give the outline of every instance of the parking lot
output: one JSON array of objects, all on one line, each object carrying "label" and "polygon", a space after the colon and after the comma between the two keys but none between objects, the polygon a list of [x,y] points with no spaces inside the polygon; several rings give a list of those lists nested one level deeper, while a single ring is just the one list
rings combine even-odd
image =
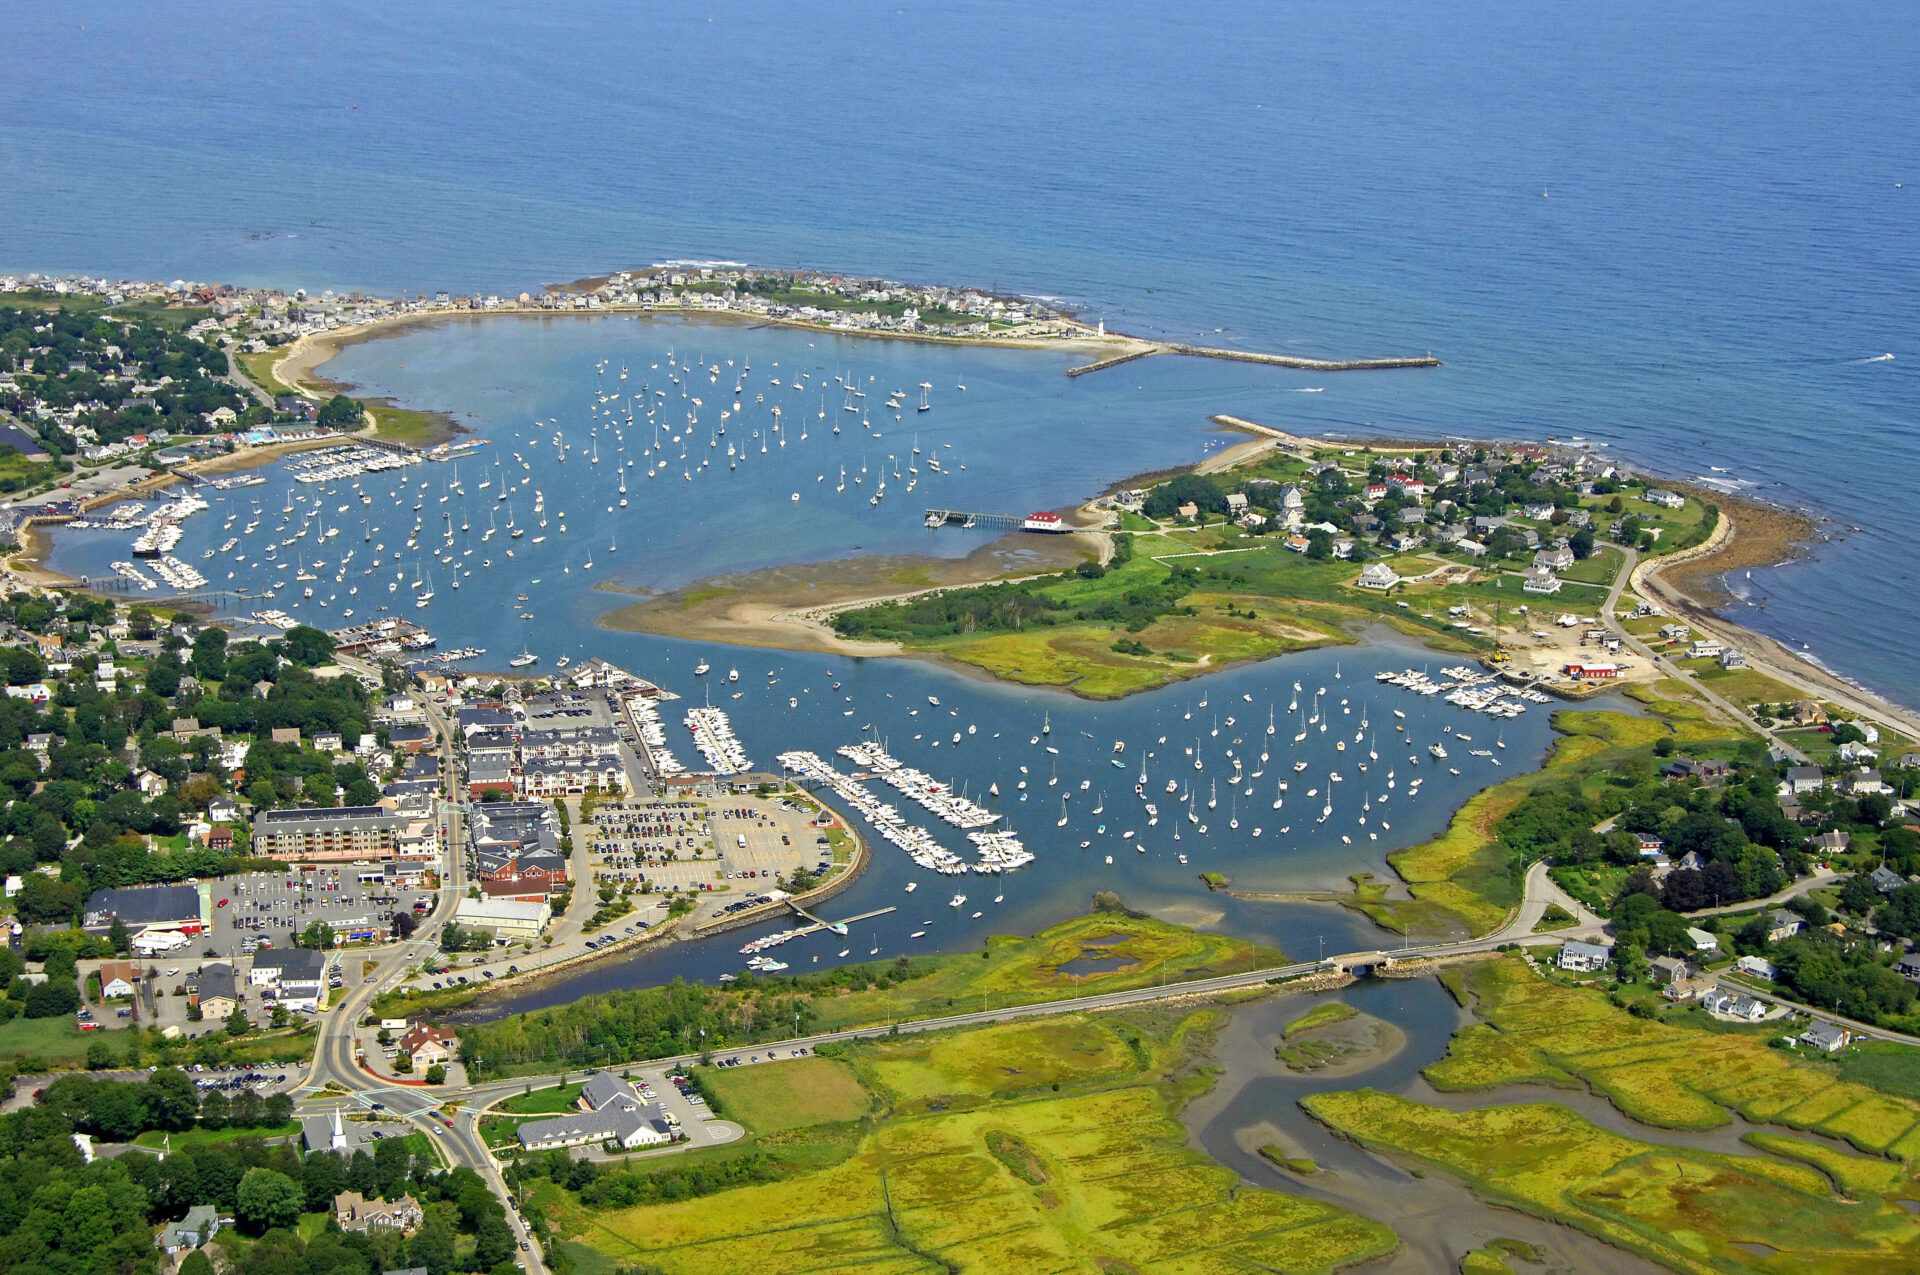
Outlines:
[{"label": "parking lot", "polygon": [[[809,823],[809,813],[778,798],[731,797],[708,801],[639,801],[601,807],[582,833],[591,849],[595,875],[603,882],[645,881],[652,891],[707,891],[758,894],[775,887],[779,878],[801,867],[814,868],[833,860],[820,831]],[[715,900],[715,915],[725,907],[725,900]]]},{"label": "parking lot", "polygon": [[191,949],[200,958],[210,949],[217,958],[233,960],[248,954],[258,945],[286,947],[315,920],[324,921],[348,938],[385,929],[394,911],[410,911],[419,891],[389,894],[382,885],[358,883],[357,874],[368,869],[346,864],[304,872],[291,865],[284,873],[253,873],[219,879],[214,885],[213,930]]}]

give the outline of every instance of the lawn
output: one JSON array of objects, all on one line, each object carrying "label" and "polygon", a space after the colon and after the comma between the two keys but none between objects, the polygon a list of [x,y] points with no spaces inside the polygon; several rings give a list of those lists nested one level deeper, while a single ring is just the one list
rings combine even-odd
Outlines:
[{"label": "lawn", "polygon": [[499,1102],[493,1110],[517,1114],[554,1114],[572,1111],[585,1082],[581,1081],[562,1085],[537,1088],[532,1092],[513,1096]]},{"label": "lawn", "polygon": [[869,1094],[846,1062],[814,1056],[732,1068],[714,1068],[701,1073],[719,1101],[721,1113],[755,1133],[768,1133],[814,1125],[858,1120],[867,1114],[872,1101]]},{"label": "lawn", "polygon": [[0,1057],[25,1058],[37,1057],[50,1062],[77,1062],[85,1058],[87,1046],[95,1040],[104,1039],[113,1044],[114,1032],[80,1032],[72,1016],[35,1019],[15,1018],[0,1025]]},{"label": "lawn", "polygon": [[290,1120],[285,1125],[237,1128],[230,1127],[214,1130],[198,1127],[169,1134],[151,1130],[141,1134],[134,1140],[136,1145],[153,1148],[169,1146],[174,1150],[183,1150],[190,1147],[223,1144],[246,1139],[262,1139],[300,1135],[301,1127],[297,1120]]},{"label": "lawn", "polygon": [[235,360],[251,380],[275,397],[298,393],[295,389],[282,381],[274,374],[273,366],[290,352],[288,347],[279,347],[251,353],[236,353]]},{"label": "lawn", "polygon": [[1515,958],[1475,965],[1466,982],[1481,1021],[1455,1035],[1447,1056],[1424,1071],[1429,1082],[1444,1091],[1486,1091],[1517,1082],[1590,1089],[1632,1118],[1655,1127],[1705,1130],[1727,1124],[1733,1110],[1751,1121],[1808,1130],[1851,1143],[1867,1153],[1920,1156],[1920,1103],[1836,1076],[1830,1064],[1769,1046],[1761,1035],[1703,1031],[1630,1015],[1597,991],[1565,987],[1541,978]]},{"label": "lawn", "polygon": [[1724,1155],[1651,1143],[1607,1132],[1558,1104],[1499,1106],[1455,1113],[1375,1091],[1313,1095],[1301,1103],[1313,1116],[1365,1146],[1440,1169],[1465,1181],[1481,1196],[1579,1229],[1682,1272],[1785,1269],[1825,1272],[1911,1271],[1920,1252],[1920,1223],[1896,1205],[1878,1200],[1855,1202],[1836,1197],[1825,1175],[1806,1166],[1765,1156]]},{"label": "lawn", "polygon": [[[851,1050],[851,1064],[894,1108],[862,1132],[852,1157],[819,1171],[698,1199],[601,1213],[552,1205],[572,1237],[616,1263],[682,1275],[729,1275],[736,1271],[895,1273],[948,1269],[1015,1274],[1061,1271],[1325,1272],[1392,1252],[1397,1242],[1386,1228],[1326,1203],[1241,1185],[1237,1175],[1187,1147],[1185,1131],[1172,1114],[1179,1096],[1160,1080],[1187,1055],[1187,1024],[1175,1014],[1159,1025],[1123,1018],[1051,1020],[944,1036],[864,1043]],[[1036,1048],[1066,1043],[1067,1070],[1036,1074]],[[1065,1031],[1059,1041],[1038,1041],[1030,1031]],[[1007,1080],[1019,1087],[1018,1096],[990,1094]]]}]

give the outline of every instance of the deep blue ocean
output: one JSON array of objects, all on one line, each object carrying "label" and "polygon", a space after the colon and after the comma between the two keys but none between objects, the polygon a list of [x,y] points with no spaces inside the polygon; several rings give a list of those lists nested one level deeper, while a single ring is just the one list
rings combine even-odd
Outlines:
[{"label": "deep blue ocean", "polygon": [[[0,268],[339,288],[515,291],[613,269],[677,258],[823,267],[1048,296],[1124,331],[1335,357],[1435,352],[1438,371],[1330,376],[1162,359],[1067,383],[1056,355],[940,354],[756,333],[675,336],[641,323],[455,325],[353,348],[327,370],[418,406],[446,408],[498,444],[556,415],[577,440],[603,356],[679,354],[815,362],[820,372],[934,380],[943,390],[933,433],[970,462],[965,493],[989,508],[1060,505],[1137,470],[1197,457],[1220,410],[1305,432],[1586,436],[1664,474],[1725,482],[1826,515],[1833,536],[1805,561],[1731,583],[1748,598],[1734,616],[1907,703],[1920,702],[1911,487],[1920,470],[1920,239],[1916,56],[1907,14],[1888,6],[1574,10],[1521,6],[1194,7],[736,4],[664,13],[619,6],[331,5],[323,15],[189,3],[153,9],[79,3],[11,14],[9,74],[0,80]],[[821,437],[759,466],[741,503],[661,495],[668,516],[619,546],[619,582],[668,586],[718,570],[908,544],[920,493],[890,487],[885,517],[814,498],[831,455]],[[619,599],[570,587],[590,546],[551,542],[541,562],[544,644],[588,643],[660,680],[692,651],[593,631],[592,617]],[[522,635],[503,614],[432,618],[443,637],[501,648]],[[1327,884],[1362,858],[1319,846],[1273,883]],[[868,697],[912,699],[936,674],[881,661]],[[980,688],[958,691],[978,721],[1054,699]],[[1279,696],[1313,656],[1240,674],[1263,703]],[[1093,721],[1169,712],[1185,690],[1123,710],[1075,706]],[[813,658],[740,653],[743,669],[765,662],[813,685]],[[792,728],[742,724],[756,756],[786,748]],[[1296,947],[1326,912],[1306,921],[1247,923]],[[1190,877],[1136,868],[1140,890],[1192,892]],[[74,536],[60,551],[76,564],[113,555]],[[1067,905],[1053,893],[1020,918],[1040,923]],[[970,548],[957,534],[913,543],[938,553]],[[859,890],[898,893],[891,873]]]}]

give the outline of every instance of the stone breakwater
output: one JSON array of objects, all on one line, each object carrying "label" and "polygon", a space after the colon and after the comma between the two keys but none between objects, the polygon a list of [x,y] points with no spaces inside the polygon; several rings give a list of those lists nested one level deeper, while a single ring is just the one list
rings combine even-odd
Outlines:
[{"label": "stone breakwater", "polygon": [[1068,377],[1076,377],[1158,354],[1174,354],[1326,372],[1381,370],[1438,367],[1443,363],[1432,355],[1340,360],[1330,360],[1174,343],[1158,343],[1065,370]]}]

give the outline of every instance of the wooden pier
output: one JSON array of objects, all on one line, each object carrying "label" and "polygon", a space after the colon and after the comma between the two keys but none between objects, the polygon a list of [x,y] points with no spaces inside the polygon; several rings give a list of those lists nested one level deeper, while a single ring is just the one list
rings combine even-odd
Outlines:
[{"label": "wooden pier", "polygon": [[848,926],[854,923],[895,912],[898,908],[890,906],[845,918],[836,922],[829,922],[819,917],[795,900],[790,898],[785,900],[792,912],[811,924],[800,931],[805,935],[827,929],[844,935]]},{"label": "wooden pier", "polygon": [[968,524],[1004,528],[1018,528],[1024,524],[1024,517],[986,513],[928,508],[926,512],[926,520],[930,530],[939,526],[957,524],[964,526]]}]

